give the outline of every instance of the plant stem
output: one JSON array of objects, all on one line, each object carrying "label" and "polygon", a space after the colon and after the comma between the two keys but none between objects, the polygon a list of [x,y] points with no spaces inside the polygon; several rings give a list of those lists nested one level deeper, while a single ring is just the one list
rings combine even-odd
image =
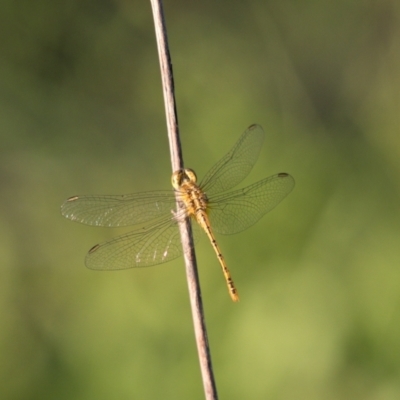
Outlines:
[{"label": "plant stem", "polygon": [[[212,367],[211,357],[206,330],[197,266],[190,223],[187,218],[179,223],[184,256],[189,293],[197,347],[206,400],[214,400],[218,399]],[[161,72],[169,142],[170,146],[172,169],[175,171],[183,168],[183,162],[175,100],[172,67],[168,45],[165,22],[161,0],[150,0],[152,7]],[[180,206],[177,201],[178,210]]]}]

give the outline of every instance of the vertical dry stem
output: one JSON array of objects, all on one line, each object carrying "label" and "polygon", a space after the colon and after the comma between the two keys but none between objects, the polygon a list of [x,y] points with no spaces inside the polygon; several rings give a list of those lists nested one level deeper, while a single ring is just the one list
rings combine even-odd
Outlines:
[{"label": "vertical dry stem", "polygon": [[[212,369],[211,357],[208,342],[200,289],[192,235],[189,220],[180,222],[180,227],[189,292],[193,320],[200,365],[205,393],[206,400],[216,400],[217,396],[216,387]],[[170,147],[172,167],[173,171],[183,168],[183,164],[175,101],[172,68],[168,47],[166,29],[161,0],[150,0],[152,6],[161,73],[169,141]]]}]

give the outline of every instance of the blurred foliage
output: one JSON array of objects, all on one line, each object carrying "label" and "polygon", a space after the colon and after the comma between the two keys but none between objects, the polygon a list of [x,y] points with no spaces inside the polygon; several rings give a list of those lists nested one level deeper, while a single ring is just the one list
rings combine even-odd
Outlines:
[{"label": "blurred foliage", "polygon": [[[200,273],[217,384],[222,399],[340,399],[387,400],[400,398],[400,232],[399,228],[400,148],[399,131],[400,55],[400,4],[396,1],[249,1],[174,1],[164,2],[175,77],[179,117],[186,164],[202,176],[231,146],[250,123],[260,123],[267,133],[266,145],[248,183],[284,170],[296,177],[296,189],[281,205],[251,229],[239,235],[218,238],[242,297],[239,305],[230,302],[215,256],[206,241],[198,246]],[[0,17],[0,206],[0,340],[1,399],[203,399],[182,260],[154,268],[105,273],[90,272],[83,265],[84,254],[93,244],[119,234],[116,230],[96,229],[71,223],[60,216],[58,207],[66,197],[76,194],[118,194],[169,187],[170,169],[159,69],[150,3],[124,0],[36,1],[2,1]]]}]

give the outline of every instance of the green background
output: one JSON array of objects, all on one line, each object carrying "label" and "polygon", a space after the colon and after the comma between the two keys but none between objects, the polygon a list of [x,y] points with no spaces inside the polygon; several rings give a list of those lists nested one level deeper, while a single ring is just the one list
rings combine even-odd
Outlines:
[{"label": "green background", "polygon": [[[198,263],[217,386],[221,399],[336,399],[388,400],[400,398],[400,137],[400,5],[397,0],[371,1],[166,1],[165,8],[176,85],[177,103],[185,163],[201,176],[228,151],[249,124],[260,123],[267,135],[259,160],[245,184],[279,172],[289,172],[297,179],[294,192],[255,226],[239,235],[217,237],[239,290],[242,302],[234,305],[229,298],[217,260],[206,239],[197,246]],[[115,272],[95,272],[84,268],[84,256],[91,246],[124,231],[76,225],[60,216],[59,208],[64,199],[75,194],[119,194],[169,188],[171,171],[159,69],[150,4],[146,1],[116,1],[2,0],[0,18],[0,399],[204,399],[195,345],[182,258],[163,266]]]}]

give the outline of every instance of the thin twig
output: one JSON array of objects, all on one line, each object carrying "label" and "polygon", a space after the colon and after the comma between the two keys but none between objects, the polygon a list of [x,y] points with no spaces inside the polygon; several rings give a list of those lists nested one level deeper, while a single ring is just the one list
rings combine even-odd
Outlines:
[{"label": "thin twig", "polygon": [[[213,374],[210,351],[207,336],[202,302],[191,228],[187,219],[179,223],[184,255],[191,307],[198,353],[206,400],[215,400],[218,398]],[[165,22],[161,0],[150,0],[152,6],[160,64],[168,132],[170,147],[172,167],[173,171],[175,171],[183,168],[183,162],[176,109],[174,91],[172,68],[168,46]],[[178,203],[176,207],[180,207]]]}]

